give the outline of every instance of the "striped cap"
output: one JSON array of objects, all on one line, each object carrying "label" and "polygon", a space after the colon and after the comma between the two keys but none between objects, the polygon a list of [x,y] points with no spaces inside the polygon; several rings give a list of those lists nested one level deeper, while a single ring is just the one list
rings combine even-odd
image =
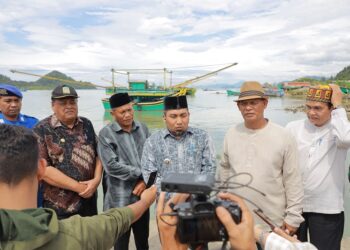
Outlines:
[{"label": "striped cap", "polygon": [[240,89],[240,94],[238,99],[234,101],[237,101],[235,102],[246,100],[255,99],[259,99],[264,98],[262,99],[267,99],[267,97],[265,95],[264,89],[260,83],[255,81],[247,81],[245,82],[244,82]]}]

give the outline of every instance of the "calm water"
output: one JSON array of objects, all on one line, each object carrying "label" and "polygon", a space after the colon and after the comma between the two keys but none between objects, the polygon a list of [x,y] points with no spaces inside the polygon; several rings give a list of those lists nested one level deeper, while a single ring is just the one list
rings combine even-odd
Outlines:
[{"label": "calm water", "polygon": [[[214,142],[217,155],[220,155],[222,151],[222,144],[224,136],[228,128],[237,123],[242,122],[242,119],[233,97],[228,97],[224,91],[214,92],[197,90],[195,97],[188,97],[188,101],[190,112],[190,125],[202,128],[209,132]],[[94,125],[97,135],[101,128],[111,120],[110,114],[104,112],[101,100],[105,95],[103,90],[79,90],[79,115],[89,118]],[[290,121],[303,118],[305,113],[300,112],[294,113],[285,111],[284,107],[301,105],[304,100],[285,98],[270,98],[268,107],[264,115],[272,121],[284,126]],[[51,91],[29,91],[24,92],[23,107],[22,109],[23,113],[37,117],[39,119],[45,118],[51,114],[50,99]],[[149,111],[151,112],[135,112],[136,119],[145,122],[149,127],[153,131],[164,126],[161,112]],[[345,234],[350,236],[350,201],[349,186],[347,182],[345,203],[346,211],[346,217]]]}]

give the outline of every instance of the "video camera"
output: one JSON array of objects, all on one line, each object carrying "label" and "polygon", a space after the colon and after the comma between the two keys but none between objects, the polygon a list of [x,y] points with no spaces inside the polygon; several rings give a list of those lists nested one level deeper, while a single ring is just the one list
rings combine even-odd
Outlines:
[{"label": "video camera", "polygon": [[188,243],[192,244],[201,243],[205,243],[213,241],[225,241],[229,239],[225,228],[216,215],[215,208],[221,205],[229,211],[233,219],[237,224],[241,222],[241,209],[236,202],[217,199],[210,199],[209,196],[215,185],[215,176],[198,174],[188,174],[170,173],[161,181],[161,190],[166,192],[185,193],[191,194],[190,198],[188,202],[180,203],[173,207],[173,209],[178,217],[177,229],[176,233],[178,238],[181,243]]}]

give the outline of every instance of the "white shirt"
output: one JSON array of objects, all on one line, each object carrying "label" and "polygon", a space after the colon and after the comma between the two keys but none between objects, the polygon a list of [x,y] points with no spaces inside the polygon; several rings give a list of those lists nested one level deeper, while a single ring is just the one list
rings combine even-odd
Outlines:
[{"label": "white shirt", "polygon": [[350,125],[344,108],[332,110],[330,121],[321,127],[317,127],[310,123],[308,119],[296,121],[287,124],[287,129],[289,129],[295,137],[298,143],[299,159],[299,164],[302,174],[304,190],[303,209],[304,212],[312,212],[330,214],[340,213],[344,210],[343,201],[345,182],[345,163],[348,149],[350,146]]},{"label": "white shirt", "polygon": [[306,242],[292,242],[272,232],[268,236],[266,240],[264,250],[317,250],[317,248],[310,243]]},{"label": "white shirt", "polygon": [[[230,191],[243,197],[254,203],[262,209],[267,216],[279,226],[282,226],[283,221],[294,227],[298,227],[303,220],[301,215],[303,194],[302,180],[298,165],[297,151],[297,145],[295,139],[289,131],[282,127],[269,121],[264,128],[254,130],[246,128],[243,123],[236,125],[229,129],[224,140],[223,156],[220,165],[220,178],[222,182],[228,180],[237,184],[231,186]],[[264,195],[243,185],[248,184],[266,195]],[[255,223],[268,226],[255,216]],[[257,208],[249,202],[246,204],[252,209]],[[244,184],[238,188],[234,188],[238,184]],[[233,177],[231,176],[240,173],[240,175]]]}]

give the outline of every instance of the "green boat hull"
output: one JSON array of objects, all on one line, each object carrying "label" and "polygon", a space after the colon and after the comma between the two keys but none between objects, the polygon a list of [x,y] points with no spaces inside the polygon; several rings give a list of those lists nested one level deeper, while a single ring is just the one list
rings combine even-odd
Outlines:
[{"label": "green boat hull", "polygon": [[[148,88],[148,82],[141,82],[143,81],[138,82],[129,82],[130,88],[127,92],[131,99],[133,103],[134,101],[133,109],[137,111],[149,111],[164,110],[163,99],[167,96],[177,96],[186,94],[186,89],[181,89],[177,90],[171,89],[166,90],[156,89],[152,89]],[[111,110],[108,98],[102,99],[104,109],[107,111]]]},{"label": "green boat hull", "polygon": [[[164,110],[164,104],[162,100],[161,102],[149,103],[135,104],[133,105],[133,109],[136,111],[155,111]],[[108,99],[104,99],[102,100],[105,111],[110,111],[111,109]]]},{"label": "green boat hull", "polygon": [[240,94],[240,92],[231,90],[226,90],[228,96],[239,96]]},{"label": "green boat hull", "polygon": [[350,88],[342,87],[340,87],[341,90],[343,94],[349,94],[350,92]]},{"label": "green boat hull", "polygon": [[128,88],[124,87],[109,87],[105,89],[106,96],[107,95],[109,95],[110,96],[116,93],[120,93],[127,92],[128,90]]}]

